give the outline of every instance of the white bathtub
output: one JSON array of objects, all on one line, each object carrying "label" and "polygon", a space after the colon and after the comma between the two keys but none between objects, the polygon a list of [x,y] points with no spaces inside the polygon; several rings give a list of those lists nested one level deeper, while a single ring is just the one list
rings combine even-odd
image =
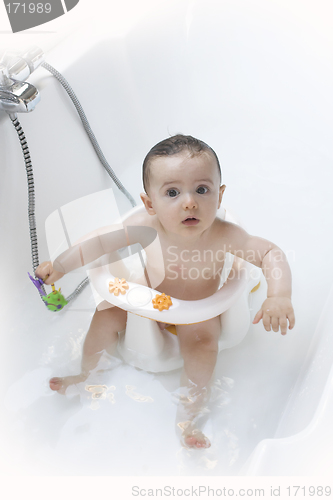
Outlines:
[{"label": "white bathtub", "polygon": [[[201,452],[182,449],[174,432],[176,407],[171,393],[177,389],[179,372],[152,375],[119,363],[114,370],[101,374],[98,383],[107,386],[106,399],[95,399],[83,388],[64,397],[48,389],[48,378],[78,372],[82,343],[95,307],[89,288],[61,313],[51,313],[44,307],[26,275],[31,269],[24,163],[15,131],[7,115],[0,113],[1,203],[1,288],[2,318],[1,353],[3,409],[1,414],[4,446],[3,470],[9,474],[146,476],[209,475],[215,476],[264,475],[324,475],[333,464],[332,407],[333,360],[332,295],[332,156],[328,132],[332,115],[332,70],[327,56],[332,43],[324,6],[295,3],[240,2],[195,1],[167,3],[141,19],[126,36],[111,38],[106,30],[96,33],[89,24],[48,51],[44,59],[63,73],[78,95],[104,153],[120,179],[139,203],[142,159],[150,147],[167,136],[180,132],[197,136],[212,146],[219,155],[227,188],[224,202],[239,216],[249,232],[272,240],[286,250],[294,276],[293,298],[297,320],[295,329],[286,336],[265,332],[261,324],[251,328],[243,343],[218,355],[217,376],[221,398],[216,402],[207,431],[213,446]],[[41,67],[29,79],[41,92],[41,102],[31,114],[19,116],[28,141],[34,168],[40,261],[48,259],[44,226],[47,215],[74,199],[114,186],[97,159],[71,103],[57,81]],[[77,273],[63,279],[62,290],[67,296],[81,279]],[[116,195],[122,213],[131,207],[127,201]]]}]

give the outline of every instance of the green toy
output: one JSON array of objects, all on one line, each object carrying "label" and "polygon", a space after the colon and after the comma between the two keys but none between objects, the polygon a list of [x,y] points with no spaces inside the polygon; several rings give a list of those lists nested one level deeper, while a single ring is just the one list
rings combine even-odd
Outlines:
[{"label": "green toy", "polygon": [[[47,295],[44,293],[42,286],[44,283],[41,278],[34,278],[28,273],[30,279],[36,287],[41,295],[42,299],[49,310],[53,311],[57,311],[62,309],[68,302],[61,293],[61,288],[58,290],[56,290],[54,284],[52,284],[52,292]],[[48,275],[44,278],[47,279]]]},{"label": "green toy", "polygon": [[58,289],[60,290],[56,290],[54,284],[52,284],[52,291],[51,293],[47,295],[42,297],[42,298],[49,310],[54,311],[55,311],[62,309],[65,305],[69,304],[68,303],[64,297],[60,292],[61,292],[61,288]]}]

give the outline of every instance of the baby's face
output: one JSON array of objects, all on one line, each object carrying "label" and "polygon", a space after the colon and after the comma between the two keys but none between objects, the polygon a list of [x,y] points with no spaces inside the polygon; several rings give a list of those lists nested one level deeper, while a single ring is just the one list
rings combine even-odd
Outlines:
[{"label": "baby's face", "polygon": [[215,219],[217,210],[220,205],[225,186],[220,186],[220,179],[218,167],[214,158],[208,153],[204,153],[191,157],[187,151],[182,154],[155,158],[150,166],[149,194],[141,196],[148,212],[152,215],[156,215],[167,233],[177,234],[185,236],[199,236],[202,232],[210,227]]}]

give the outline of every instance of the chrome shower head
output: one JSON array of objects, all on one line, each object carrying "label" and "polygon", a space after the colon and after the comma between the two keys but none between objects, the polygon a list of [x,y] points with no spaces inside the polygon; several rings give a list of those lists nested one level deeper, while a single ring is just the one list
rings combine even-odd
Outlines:
[{"label": "chrome shower head", "polygon": [[40,100],[40,95],[37,89],[32,85],[26,82],[15,81],[11,80],[11,84],[5,88],[0,86],[0,110],[4,111],[8,113],[13,114],[23,112],[29,112],[33,110]]}]

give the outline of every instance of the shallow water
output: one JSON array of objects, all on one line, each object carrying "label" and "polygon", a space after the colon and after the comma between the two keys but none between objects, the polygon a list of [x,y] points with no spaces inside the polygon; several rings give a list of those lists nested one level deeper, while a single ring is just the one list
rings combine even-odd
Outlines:
[{"label": "shallow water", "polygon": [[[271,338],[259,328],[253,328],[240,346],[220,353],[212,399],[211,412],[205,430],[212,443],[211,449],[203,450],[186,450],[180,444],[175,432],[175,424],[180,371],[158,374],[151,374],[124,364],[120,359],[104,356],[97,369],[85,382],[69,388],[64,397],[48,389],[48,378],[78,373],[81,348],[93,311],[81,311],[93,302],[89,287],[79,299],[62,312],[53,314],[37,303],[39,294],[30,295],[28,301],[19,305],[25,319],[13,335],[8,356],[12,355],[16,362],[10,366],[4,400],[6,412],[6,438],[11,450],[13,463],[7,458],[8,473],[23,469],[27,474],[84,475],[231,475],[239,474],[255,445],[263,438],[272,436],[279,419],[279,410],[287,398],[283,388],[278,383],[279,375],[277,370],[263,380],[262,373],[276,358],[276,349],[281,349],[278,335]],[[33,315],[33,328],[26,326],[27,311],[31,310],[32,302],[38,310],[38,316]],[[272,404],[278,411],[272,412]]]},{"label": "shallow water", "polygon": [[[0,115],[1,181],[0,185],[2,308],[1,362],[3,470],[7,474],[92,475],[234,475],[246,473],[249,456],[263,439],[284,438],[302,431],[312,422],[329,376],[311,387],[312,373],[326,373],[332,361],[330,348],[321,350],[319,364],[314,357],[322,335],[330,337],[326,328],[314,334],[333,281],[332,257],[332,156],[330,134],[332,111],[332,70],[329,55],[332,39],[323,3],[281,2],[268,5],[262,0],[250,6],[245,2],[180,2],[175,12],[173,3],[151,13],[123,38],[109,38],[109,32],[96,35],[89,24],[76,35],[48,52],[47,60],[65,74],[81,100],[105,154],[130,192],[139,200],[141,160],[151,146],[169,134],[181,132],[200,137],[213,146],[220,157],[227,190],[223,203],[239,216],[250,233],[270,239],[287,251],[293,274],[293,298],[297,320],[295,329],[285,337],[264,331],[261,325],[254,326],[240,345],[220,353],[216,376],[221,396],[206,427],[213,444],[209,450],[189,451],[181,447],[174,431],[176,408],[173,396],[178,387],[179,372],[153,375],[117,362],[114,371],[104,371],[64,397],[49,390],[48,378],[78,373],[81,346],[95,307],[88,288],[75,303],[55,315],[46,310],[25,274],[31,269],[26,206],[26,182],[20,146],[7,116]],[[56,82],[41,68],[30,78],[41,91],[42,100],[34,112],[20,117],[29,142],[35,171],[37,199],[37,222],[41,261],[48,257],[44,224],[50,213],[71,201],[112,186],[100,166],[71,105]],[[66,296],[81,279],[76,274],[63,280],[62,288]],[[279,474],[294,474],[287,452],[280,460]],[[116,198],[122,213],[131,207],[120,197]],[[303,393],[307,396],[300,415],[296,406]],[[85,385],[108,387],[100,392],[85,389]],[[92,41],[86,51],[82,50],[81,39]],[[316,460],[309,450],[304,450],[310,464]],[[96,80],[108,83],[96,91]],[[274,475],[274,462],[265,472]]]}]

